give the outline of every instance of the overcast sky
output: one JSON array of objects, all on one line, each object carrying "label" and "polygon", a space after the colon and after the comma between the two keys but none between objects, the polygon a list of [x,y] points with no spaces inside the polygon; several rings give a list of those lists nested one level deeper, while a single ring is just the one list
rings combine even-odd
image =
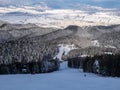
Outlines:
[{"label": "overcast sky", "polygon": [[71,5],[72,4],[76,5],[77,4],[88,4],[89,5],[102,7],[109,8],[119,8],[120,10],[120,0],[0,0],[0,6],[4,6],[8,5],[6,6],[11,5],[27,5],[40,4],[38,3],[43,2],[47,5],[52,8],[59,8]]}]

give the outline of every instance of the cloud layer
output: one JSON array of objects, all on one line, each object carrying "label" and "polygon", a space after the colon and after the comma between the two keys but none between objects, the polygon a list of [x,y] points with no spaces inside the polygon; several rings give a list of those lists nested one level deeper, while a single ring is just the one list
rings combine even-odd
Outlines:
[{"label": "cloud layer", "polygon": [[70,5],[85,4],[93,6],[97,6],[107,8],[119,8],[120,10],[120,1],[118,0],[0,0],[0,6],[13,5],[19,6],[24,5],[33,5],[38,4],[42,2],[43,2],[49,6],[51,8],[59,8],[57,9],[63,8],[61,9],[66,8],[70,8]]}]

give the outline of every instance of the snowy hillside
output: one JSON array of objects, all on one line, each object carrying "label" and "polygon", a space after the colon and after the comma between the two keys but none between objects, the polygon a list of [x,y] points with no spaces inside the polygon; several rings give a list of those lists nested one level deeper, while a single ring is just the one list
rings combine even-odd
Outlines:
[{"label": "snowy hillside", "polygon": [[[116,0],[0,0],[0,90],[120,90],[120,74],[120,12],[120,1]],[[76,67],[78,69],[72,69]]]},{"label": "snowy hillside", "polygon": [[20,7],[16,6],[0,7],[0,20],[7,21],[13,23],[33,23],[40,26],[45,27],[46,27],[64,28],[70,25],[87,26],[105,25],[118,24],[120,24],[120,17],[117,12],[120,12],[116,10],[118,9],[110,9],[98,7],[88,6],[85,7],[88,8],[93,9],[91,10],[86,10],[80,9],[82,10],[74,9],[54,9],[47,7],[49,6],[43,5],[36,5],[32,6],[22,6]]},{"label": "snowy hillside", "polygon": [[76,49],[73,43],[72,45],[59,44],[58,46],[59,48],[59,53],[53,58],[57,58],[61,61],[63,61],[62,59],[63,53],[64,55],[68,55],[68,53],[72,50]]},{"label": "snowy hillside", "polygon": [[120,84],[119,86],[120,80],[120,78],[103,77],[88,73],[84,73],[80,70],[76,69],[72,69],[65,67],[67,66],[66,63],[62,63],[60,71],[52,72],[54,73],[45,74],[41,74],[29,75],[31,74],[25,75],[4,75],[0,76],[0,90],[74,90],[72,89],[79,90],[119,90],[120,88]]}]

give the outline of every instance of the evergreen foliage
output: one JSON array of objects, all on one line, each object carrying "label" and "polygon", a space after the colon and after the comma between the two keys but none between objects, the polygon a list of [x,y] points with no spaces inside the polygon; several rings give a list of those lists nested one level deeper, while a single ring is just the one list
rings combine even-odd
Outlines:
[{"label": "evergreen foliage", "polygon": [[84,57],[80,57],[72,58],[68,59],[68,67],[73,68],[82,68],[83,70],[83,72],[90,72],[98,74],[105,76],[111,76],[116,77],[114,76],[120,77],[120,56],[119,54],[113,55],[103,54],[105,55],[96,55],[93,57],[86,57],[82,58]]}]

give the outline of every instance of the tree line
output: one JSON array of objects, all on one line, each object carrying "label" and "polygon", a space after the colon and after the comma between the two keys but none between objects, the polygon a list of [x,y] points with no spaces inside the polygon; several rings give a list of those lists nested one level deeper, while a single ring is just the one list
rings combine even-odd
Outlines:
[{"label": "tree line", "polygon": [[120,54],[111,55],[107,54],[102,54],[104,55],[96,55],[92,57],[89,56],[85,57],[81,57],[69,58],[68,61],[68,67],[73,68],[79,68],[83,69],[83,72],[89,72],[99,74],[103,76],[108,76],[117,77],[115,76],[120,77]]},{"label": "tree line", "polygon": [[44,60],[40,62],[41,61],[35,62],[27,62],[29,63],[16,62],[9,64],[1,64],[0,67],[0,74],[31,74],[29,73],[33,74],[40,73],[45,73],[52,72],[58,70],[59,70],[59,68],[60,64],[58,59],[51,60],[49,61],[47,57],[46,60]]}]

